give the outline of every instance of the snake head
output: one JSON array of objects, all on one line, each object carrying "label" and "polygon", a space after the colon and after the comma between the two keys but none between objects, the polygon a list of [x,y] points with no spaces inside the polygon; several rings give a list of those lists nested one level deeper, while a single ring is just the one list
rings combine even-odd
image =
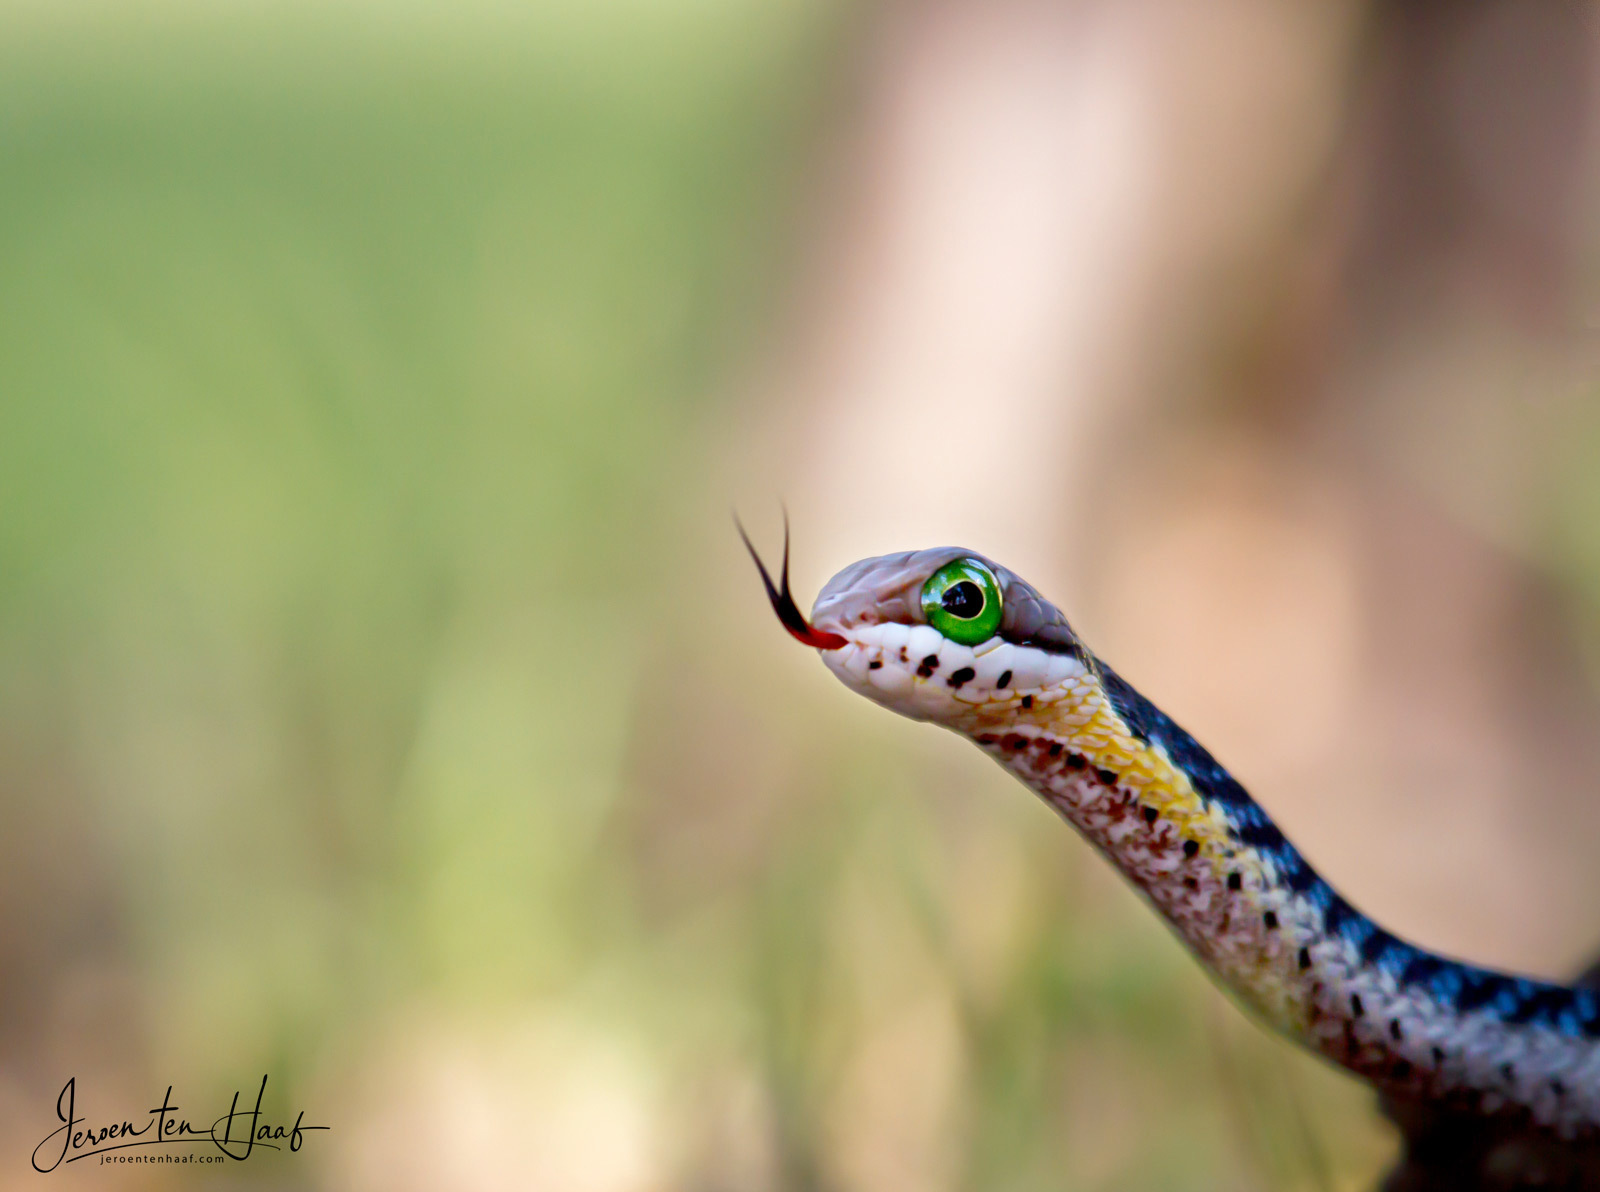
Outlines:
[{"label": "snake head", "polygon": [[942,547],[860,560],[838,573],[821,590],[808,623],[794,606],[785,576],[781,590],[766,583],[778,615],[794,637],[823,650],[823,661],[845,684],[878,703],[916,719],[936,721],[967,730],[1002,717],[1043,713],[1055,702],[1091,681],[1096,666],[1060,611],[1020,577],[976,552],[957,547]]}]

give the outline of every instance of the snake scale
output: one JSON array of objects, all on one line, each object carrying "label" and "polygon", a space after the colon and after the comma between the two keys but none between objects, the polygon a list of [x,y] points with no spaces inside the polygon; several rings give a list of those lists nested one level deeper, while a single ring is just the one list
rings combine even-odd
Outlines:
[{"label": "snake scale", "polygon": [[900,714],[944,726],[971,740],[1058,811],[1144,895],[1215,979],[1273,1026],[1364,1079],[1390,1098],[1523,1125],[1541,1136],[1590,1144],[1600,1132],[1600,992],[1496,972],[1441,956],[1397,937],[1355,908],[1311,867],[1262,808],[1212,755],[1086,647],[1059,610],[1016,574],[969,549],[939,548],[866,559],[845,568],[822,588],[808,622],[789,593],[787,537],[781,586],[775,586],[752,548],[772,605],[790,634],[818,651],[829,669],[851,689]]}]

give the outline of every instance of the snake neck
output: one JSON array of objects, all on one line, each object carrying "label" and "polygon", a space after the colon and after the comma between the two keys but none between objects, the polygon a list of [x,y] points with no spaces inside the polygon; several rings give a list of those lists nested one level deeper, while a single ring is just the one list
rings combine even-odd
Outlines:
[{"label": "snake neck", "polygon": [[1206,750],[1110,669],[1090,658],[1098,683],[1079,684],[1071,696],[1037,703],[1025,697],[1002,718],[986,714],[958,727],[1064,816],[1141,891],[1222,984],[1278,1028],[1394,1095],[1459,1104],[1476,1112],[1519,1113],[1564,1135],[1600,1133],[1600,999],[1593,993],[1466,965],[1404,942],[1355,909],[1318,875],[1247,792]]}]

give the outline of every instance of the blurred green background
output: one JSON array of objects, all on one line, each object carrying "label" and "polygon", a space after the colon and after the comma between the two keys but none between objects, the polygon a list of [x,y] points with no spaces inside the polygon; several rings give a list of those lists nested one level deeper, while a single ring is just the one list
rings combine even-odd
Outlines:
[{"label": "blurred green background", "polygon": [[[1148,912],[1051,816],[958,745],[852,701],[772,626],[727,517],[736,499],[774,552],[780,494],[796,513],[799,593],[860,554],[967,536],[1070,598],[1103,651],[1266,785],[1261,795],[1369,909],[1478,959],[1569,970],[1600,937],[1596,879],[1594,803],[1592,634],[1600,601],[1593,341],[1581,327],[1593,231],[1578,199],[1553,223],[1454,175],[1412,179],[1394,111],[1430,110],[1398,80],[1479,69],[1496,46],[1544,45],[1542,26],[1472,30],[1351,4],[1313,21],[1233,2],[1206,28],[1104,5],[881,7],[771,3],[112,4],[0,6],[0,907],[0,1182],[19,1185],[68,1075],[92,1118],[139,1113],[162,1088],[209,1107],[270,1073],[268,1105],[333,1127],[301,1152],[197,1171],[60,1171],[56,1180],[153,1186],[743,1191],[1362,1188],[1394,1148],[1361,1089],[1263,1035],[1222,1000]],[[1081,306],[1007,278],[1071,276],[1080,240],[1019,237],[991,273],[953,265],[959,302],[919,315],[946,275],[926,263],[1010,227],[1082,226],[1131,210],[1112,257],[1080,279]],[[1114,169],[1082,146],[1146,146],[1129,204],[1072,205]],[[1572,764],[1529,793],[1505,782],[1527,733]],[[871,364],[858,341],[955,378],[949,392]],[[1012,114],[1112,130],[1058,146]],[[1103,365],[1079,368],[1061,345],[1111,326]],[[1084,90],[1005,98],[1030,71]],[[1508,86],[1534,87],[1551,71],[1512,54]],[[1425,726],[1368,696],[1443,707]],[[1377,733],[1372,765],[1348,765],[1351,733]],[[1548,190],[1581,196],[1588,174],[1556,172]],[[993,354],[946,368],[968,335]],[[1467,113],[1494,148],[1498,114]],[[1504,917],[1461,906],[1476,888]]]}]

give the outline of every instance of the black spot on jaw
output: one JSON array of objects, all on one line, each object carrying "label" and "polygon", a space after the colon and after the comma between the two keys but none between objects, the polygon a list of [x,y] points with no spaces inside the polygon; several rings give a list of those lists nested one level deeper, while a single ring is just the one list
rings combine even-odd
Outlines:
[{"label": "black spot on jaw", "polygon": [[1299,950],[1298,957],[1298,962],[1299,968],[1303,971],[1308,970],[1311,966],[1311,959],[1308,947],[1303,947]]},{"label": "black spot on jaw", "polygon": [[874,670],[881,669],[883,665],[882,660],[874,660],[868,664],[868,670]]},{"label": "black spot on jaw", "polygon": [[1266,910],[1263,915],[1263,922],[1265,927],[1270,930],[1278,929],[1279,921],[1275,911],[1271,910]]},{"label": "black spot on jaw", "polygon": [[1117,776],[1115,772],[1108,769],[1101,768],[1096,771],[1098,777],[1101,782],[1107,785],[1115,785],[1117,781]]},{"label": "black spot on jaw", "polygon": [[1155,807],[1147,806],[1143,808],[1143,816],[1148,824],[1153,825],[1159,816],[1158,810]]},{"label": "black spot on jaw", "polygon": [[999,689],[1003,689],[1009,686],[1012,678],[1012,671],[1008,668],[999,676],[996,686]]},{"label": "black spot on jaw", "polygon": [[1069,754],[1066,759],[1066,763],[1069,769],[1078,770],[1085,768],[1086,763],[1086,759],[1080,755],[1076,754]]},{"label": "black spot on jaw", "polygon": [[1391,1037],[1394,1041],[1399,1042],[1403,1040],[1403,1031],[1400,1023],[1398,1019],[1392,1019],[1389,1024],[1389,1032]]},{"label": "black spot on jaw", "polygon": [[1364,1008],[1359,994],[1352,994],[1350,1000],[1351,1014],[1358,1019],[1364,1015]]},{"label": "black spot on jaw", "polygon": [[1183,849],[1186,858],[1194,858],[1197,854],[1199,850],[1199,841],[1192,839],[1184,840]]},{"label": "black spot on jaw", "polygon": [[1227,879],[1227,886],[1230,891],[1239,891],[1242,887],[1242,876],[1239,872],[1235,871],[1229,873]]},{"label": "black spot on jaw", "polygon": [[1431,1054],[1433,1062],[1436,1067],[1440,1066],[1444,1063],[1445,1057],[1445,1053],[1441,1047],[1435,1045],[1431,1047]]},{"label": "black spot on jaw", "polygon": [[937,669],[940,663],[937,654],[929,654],[922,659],[920,665],[931,670]]},{"label": "black spot on jaw", "polygon": [[1032,695],[1026,695],[1022,697],[1020,706],[1026,710],[1032,710],[1034,699]]},{"label": "black spot on jaw", "polygon": [[959,689],[963,685],[975,677],[975,670],[971,667],[962,667],[951,674],[947,682],[950,687]]},{"label": "black spot on jaw", "polygon": [[1047,748],[1051,757],[1059,757],[1063,750],[1063,746],[1061,742],[1057,741],[1052,741]]}]

